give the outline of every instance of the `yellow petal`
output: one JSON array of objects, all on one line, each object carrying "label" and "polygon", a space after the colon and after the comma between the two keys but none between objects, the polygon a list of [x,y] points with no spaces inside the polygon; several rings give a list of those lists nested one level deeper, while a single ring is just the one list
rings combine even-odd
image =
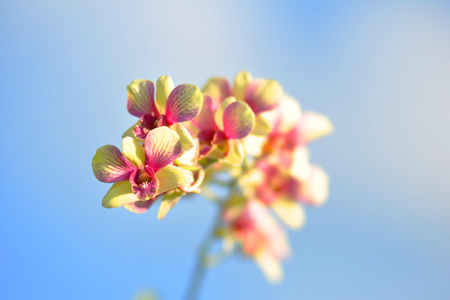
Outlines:
[{"label": "yellow petal", "polygon": [[274,202],[271,207],[281,220],[288,226],[293,229],[300,229],[304,225],[306,216],[303,208],[300,203],[292,201],[282,199]]},{"label": "yellow petal", "polygon": [[157,108],[161,115],[165,113],[165,108],[167,99],[169,95],[174,88],[174,84],[173,81],[170,76],[164,75],[160,77],[159,77],[157,81],[156,88],[156,104]]},{"label": "yellow petal", "polygon": [[261,155],[263,147],[267,140],[265,136],[258,136],[251,134],[241,140],[243,143],[245,151],[248,155],[257,156]]},{"label": "yellow petal", "polygon": [[179,162],[183,165],[193,166],[197,164],[198,159],[199,155],[199,141],[197,138],[193,140],[193,147],[189,150],[185,152],[178,158],[178,162]]},{"label": "yellow petal", "polygon": [[188,151],[193,148],[194,144],[194,141],[191,135],[184,125],[180,123],[176,123],[171,126],[171,129],[176,131],[180,138],[180,140],[182,147],[182,151],[184,152]]},{"label": "yellow petal", "polygon": [[305,141],[309,142],[313,140],[324,136],[329,134],[333,131],[333,127],[331,121],[324,115],[319,114],[312,112],[306,112],[301,119],[301,131],[303,138],[304,136]]},{"label": "yellow petal", "polygon": [[224,111],[228,105],[236,101],[237,100],[233,97],[229,97],[225,99],[224,99],[217,109],[214,118],[215,118],[215,122],[219,129],[223,131],[224,130],[223,121],[223,115]]},{"label": "yellow petal", "polygon": [[232,89],[227,79],[222,77],[213,77],[211,78],[210,78],[202,89],[203,93],[210,96],[213,100],[215,102],[219,103],[224,99],[232,95]]},{"label": "yellow petal", "polygon": [[138,201],[137,197],[131,190],[131,185],[129,181],[122,181],[120,182],[114,183],[110,189],[104,197],[102,201],[102,205],[106,208],[113,208],[120,207],[132,202]]},{"label": "yellow petal", "polygon": [[122,151],[124,156],[137,167],[139,168],[143,168],[145,164],[145,150],[143,146],[139,144],[136,140],[130,137],[125,137],[122,142]]},{"label": "yellow petal", "polygon": [[258,251],[254,257],[256,263],[261,269],[267,280],[271,283],[276,284],[281,282],[284,276],[282,267],[278,260],[272,255],[266,251]]},{"label": "yellow petal", "polygon": [[163,219],[166,215],[178,202],[181,198],[181,197],[184,193],[178,190],[174,190],[173,192],[170,192],[166,194],[162,200],[158,213],[158,219]]},{"label": "yellow petal", "polygon": [[184,186],[189,187],[194,181],[192,172],[190,171],[179,168],[172,165],[168,165],[155,173],[155,177],[158,181],[158,189],[157,194],[161,194],[170,190],[176,188],[180,186]]},{"label": "yellow petal", "polygon": [[293,153],[293,159],[291,167],[289,171],[292,176],[302,182],[306,180],[307,180],[310,175],[311,170],[310,161],[310,157],[309,152],[307,148],[303,146],[296,148]]},{"label": "yellow petal", "polygon": [[243,101],[245,96],[245,91],[247,87],[247,86],[252,80],[252,78],[251,74],[245,71],[240,71],[236,76],[234,80],[233,89],[233,94],[237,100],[239,100]]},{"label": "yellow petal", "polygon": [[323,205],[326,201],[328,197],[329,191],[329,179],[327,173],[321,168],[317,166],[312,166],[310,176],[307,181],[302,184],[301,192],[305,201],[309,204],[318,206]]},{"label": "yellow petal", "polygon": [[253,135],[261,136],[265,136],[269,134],[270,133],[272,128],[271,125],[267,119],[260,114],[255,116],[255,126],[252,132]]},{"label": "yellow petal", "polygon": [[238,166],[242,164],[245,155],[244,148],[242,144],[239,140],[228,140],[228,144],[229,148],[228,152],[224,160],[235,166]]}]

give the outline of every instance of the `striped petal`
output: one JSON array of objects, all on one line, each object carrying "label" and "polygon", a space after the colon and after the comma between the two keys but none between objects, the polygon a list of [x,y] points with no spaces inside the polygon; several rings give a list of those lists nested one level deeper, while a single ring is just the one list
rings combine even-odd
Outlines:
[{"label": "striped petal", "polygon": [[174,88],[174,84],[172,79],[168,76],[166,75],[162,75],[164,76],[159,77],[157,81],[156,88],[156,105],[160,114],[164,114],[165,110],[166,102],[170,94]]},{"label": "striped petal", "polygon": [[166,103],[165,112],[166,117],[170,125],[176,123],[182,122],[189,121],[195,118],[199,113],[202,107],[203,100],[203,96],[201,91],[195,85],[189,84],[182,84],[175,87],[169,96]]},{"label": "striped petal", "polygon": [[207,95],[203,95],[203,103],[202,108],[198,116],[192,120],[192,124],[198,129],[202,130],[209,129],[217,130],[218,128],[216,124],[214,116],[216,108],[214,106],[213,101],[211,97]]},{"label": "striped petal", "polygon": [[245,92],[247,87],[250,83],[252,81],[252,77],[251,74],[245,71],[240,71],[236,76],[234,80],[233,89],[233,94],[236,99],[239,100],[243,101],[245,97]]},{"label": "striped petal", "polygon": [[95,176],[99,181],[108,183],[119,182],[124,180],[128,180],[129,176],[136,168],[132,163],[127,160],[118,148],[112,145],[106,145],[99,148],[94,156],[92,161],[92,165],[93,171]]},{"label": "striped petal", "polygon": [[172,165],[168,165],[157,172],[154,175],[158,182],[158,186],[157,195],[164,193],[172,189],[182,186],[187,187],[191,185],[194,181],[192,172],[187,170],[176,167]]},{"label": "striped petal", "polygon": [[224,132],[229,139],[240,139],[245,137],[253,130],[255,122],[255,116],[249,106],[244,102],[240,101],[236,101],[227,106],[224,112],[223,117]]},{"label": "striped petal", "polygon": [[123,155],[138,168],[142,169],[144,167],[145,163],[145,151],[143,146],[136,140],[130,137],[124,137],[122,143],[122,147]]},{"label": "striped petal", "polygon": [[145,140],[145,144],[146,164],[156,172],[160,169],[170,164],[181,154],[182,148],[179,136],[176,132],[164,126],[155,129],[149,132]]},{"label": "striped petal", "polygon": [[217,103],[221,103],[223,99],[233,95],[233,92],[231,87],[227,79],[222,77],[212,77],[214,78],[210,78],[202,89],[203,93],[210,96],[213,100],[213,101]]},{"label": "striped petal", "polygon": [[134,202],[124,205],[125,208],[132,212],[137,213],[143,213],[147,211],[152,205],[155,201],[155,199],[149,199],[151,200],[142,201],[138,201]]},{"label": "striped petal", "polygon": [[128,95],[127,108],[130,114],[134,116],[139,117],[143,116],[144,114],[148,114],[152,112],[158,113],[156,108],[154,95],[155,87],[154,83],[149,80],[133,80],[132,83],[127,86]]},{"label": "striped petal", "polygon": [[227,98],[223,100],[217,108],[214,114],[215,122],[216,123],[218,128],[223,131],[224,130],[223,121],[223,114],[228,105],[236,101],[237,100],[233,97],[227,97]]},{"label": "striped petal", "polygon": [[120,182],[114,183],[110,189],[104,197],[102,201],[102,205],[106,208],[113,208],[120,207],[133,202],[137,201],[136,195],[131,191],[131,185],[129,181],[122,181]]},{"label": "striped petal", "polygon": [[256,114],[273,109],[278,105],[281,100],[283,96],[283,91],[281,87],[277,82],[273,80],[261,79],[256,79],[249,84],[246,90],[245,96],[245,100],[255,113]]}]

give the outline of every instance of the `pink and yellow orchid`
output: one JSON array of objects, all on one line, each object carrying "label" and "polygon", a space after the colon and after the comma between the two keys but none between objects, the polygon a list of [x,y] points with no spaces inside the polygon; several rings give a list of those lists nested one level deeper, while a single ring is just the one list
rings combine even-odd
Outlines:
[{"label": "pink and yellow orchid", "polygon": [[123,206],[132,211],[140,213],[146,211],[153,203],[156,197],[173,189],[182,186],[188,186],[192,184],[193,180],[192,172],[173,166],[172,163],[177,159],[181,152],[181,146],[180,139],[177,133],[167,127],[162,127],[151,130],[146,136],[144,147],[135,140],[129,137],[124,137],[122,145],[123,155],[116,146],[107,145],[98,149],[92,163],[94,174],[98,180],[107,183],[114,183],[103,199],[102,205],[107,208],[111,208]]},{"label": "pink and yellow orchid", "polygon": [[156,88],[156,100],[155,97],[155,84],[150,80],[134,80],[127,87],[128,93],[127,108],[130,114],[140,118],[140,120],[127,131],[123,136],[131,136],[143,140],[152,129],[162,126],[167,126],[175,130],[180,136],[182,143],[183,151],[187,150],[192,147],[192,138],[187,130],[181,123],[194,119],[200,112],[202,105],[202,93],[195,85],[189,84],[181,84],[174,88],[173,80],[169,76],[165,75],[158,78]]}]

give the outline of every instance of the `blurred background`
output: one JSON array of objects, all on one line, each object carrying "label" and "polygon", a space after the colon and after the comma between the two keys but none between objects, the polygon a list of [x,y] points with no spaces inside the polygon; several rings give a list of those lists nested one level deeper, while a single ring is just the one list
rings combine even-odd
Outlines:
[{"label": "blurred background", "polygon": [[255,264],[236,256],[207,273],[201,299],[450,299],[450,255],[450,76],[450,3],[446,1],[330,1],[264,2],[255,1],[29,1],[1,1],[0,6],[1,175],[0,242],[0,299],[130,299],[142,290],[151,289],[165,299],[182,299],[193,267],[196,249],[211,225],[216,209],[201,197],[182,200],[163,221],[157,220],[157,206],[139,216],[121,208],[108,210],[101,207],[101,200],[110,186],[97,181],[92,174],[91,161],[97,148],[106,144],[121,145],[121,135],[136,119],[126,112],[126,85],[136,78],[156,79],[165,73],[173,77],[175,84],[190,83],[202,86],[211,75],[222,75],[231,79],[243,68],[257,77],[277,79],[288,93],[299,99],[304,110],[314,110],[328,115],[334,124],[336,132],[312,145],[312,161],[328,170],[331,180],[331,193],[328,203],[320,209],[307,209],[307,226],[299,232],[290,232],[294,255],[285,265],[285,280],[278,286],[269,285]]}]

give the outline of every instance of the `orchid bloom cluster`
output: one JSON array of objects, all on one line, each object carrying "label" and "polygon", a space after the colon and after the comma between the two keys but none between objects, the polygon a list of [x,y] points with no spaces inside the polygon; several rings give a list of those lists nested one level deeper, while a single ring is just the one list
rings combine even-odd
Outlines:
[{"label": "orchid bloom cluster", "polygon": [[254,260],[261,268],[268,280],[279,281],[282,277],[281,261],[290,255],[290,247],[285,230],[280,221],[290,228],[297,229],[302,227],[305,220],[304,205],[319,206],[326,201],[328,194],[328,177],[323,169],[310,163],[307,145],[312,141],[331,132],[333,127],[327,117],[313,112],[302,112],[298,102],[286,94],[276,80],[254,79],[248,72],[240,71],[231,85],[226,78],[214,77],[208,80],[202,90],[191,84],[181,84],[175,87],[170,76],[161,76],[155,83],[150,80],[134,80],[128,86],[127,108],[129,113],[139,119],[123,134],[122,152],[115,146],[107,145],[98,149],[92,161],[93,174],[100,181],[113,184],[102,200],[102,205],[107,208],[123,207],[135,213],[144,213],[160,198],[158,218],[162,219],[184,196],[192,193],[200,194],[220,207],[217,224],[213,229],[213,239],[222,241],[222,253],[239,253]]}]

